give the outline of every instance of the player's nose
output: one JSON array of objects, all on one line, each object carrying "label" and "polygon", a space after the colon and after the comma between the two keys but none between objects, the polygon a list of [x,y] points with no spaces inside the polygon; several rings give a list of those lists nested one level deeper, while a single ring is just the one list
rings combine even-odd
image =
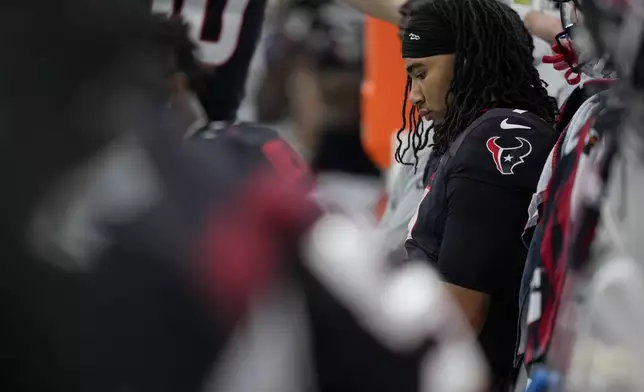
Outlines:
[{"label": "player's nose", "polygon": [[417,106],[421,105],[424,101],[424,97],[421,90],[419,86],[415,86],[412,84],[411,90],[409,96],[409,102],[411,105],[415,105]]}]

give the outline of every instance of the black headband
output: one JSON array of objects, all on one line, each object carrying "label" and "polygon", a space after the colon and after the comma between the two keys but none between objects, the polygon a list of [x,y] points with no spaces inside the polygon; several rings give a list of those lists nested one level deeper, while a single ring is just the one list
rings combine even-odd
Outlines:
[{"label": "black headband", "polygon": [[402,58],[421,58],[444,54],[450,54],[455,53],[455,35],[447,25],[435,19],[428,19],[417,21],[411,18],[402,33]]}]

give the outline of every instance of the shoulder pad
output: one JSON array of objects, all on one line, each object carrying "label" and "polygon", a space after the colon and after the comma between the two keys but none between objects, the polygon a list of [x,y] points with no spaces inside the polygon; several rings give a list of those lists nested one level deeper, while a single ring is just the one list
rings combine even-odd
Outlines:
[{"label": "shoulder pad", "polygon": [[[512,109],[494,109],[487,112],[474,122],[465,132],[458,146],[450,147],[451,162],[450,171],[452,176],[467,177],[483,181],[516,188],[534,190],[545,162],[557,139],[557,134],[553,127],[549,125],[535,115],[524,110]],[[453,147],[458,151],[452,151]]]}]

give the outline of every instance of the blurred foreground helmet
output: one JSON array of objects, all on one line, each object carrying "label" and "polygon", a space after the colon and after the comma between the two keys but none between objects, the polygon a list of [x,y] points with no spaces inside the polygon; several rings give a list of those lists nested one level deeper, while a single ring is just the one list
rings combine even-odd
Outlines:
[{"label": "blurred foreground helmet", "polygon": [[601,107],[591,130],[601,136],[596,148],[590,151],[588,168],[577,183],[576,234],[572,242],[570,270],[566,283],[570,297],[563,302],[559,324],[559,334],[567,339],[560,341],[557,353],[570,353],[570,361],[566,365],[567,391],[642,390],[644,383],[641,373],[641,351],[644,344],[640,331],[644,328],[644,314],[636,304],[644,298],[644,248],[641,242],[644,188],[642,184],[644,177],[644,132],[642,112],[642,45],[643,17],[641,1],[583,0],[583,21],[589,42],[593,49],[619,77],[614,87],[602,98]]},{"label": "blurred foreground helmet", "polygon": [[[608,57],[603,46],[597,46],[591,31],[592,29],[585,20],[586,9],[584,5],[588,0],[569,0],[551,0],[558,6],[563,30],[555,37],[559,50],[564,56],[565,61],[573,72],[582,73],[594,78],[601,78],[610,76],[613,70],[609,65],[607,68]],[[572,50],[572,52],[568,50],[569,46]]]}]

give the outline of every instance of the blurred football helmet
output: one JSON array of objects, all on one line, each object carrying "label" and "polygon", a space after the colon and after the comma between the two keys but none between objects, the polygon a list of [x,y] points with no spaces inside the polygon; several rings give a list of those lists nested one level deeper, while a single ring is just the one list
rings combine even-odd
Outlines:
[{"label": "blurred football helmet", "polygon": [[[555,37],[557,44],[558,51],[563,55],[565,61],[573,73],[582,73],[593,78],[603,78],[611,76],[612,72],[612,68],[606,66],[609,58],[605,57],[605,53],[602,46],[595,46],[595,41],[591,35],[590,29],[585,20],[585,12],[587,12],[581,0],[551,0],[556,4],[559,9],[560,17],[563,30]],[[593,7],[586,4],[587,8]]]}]

